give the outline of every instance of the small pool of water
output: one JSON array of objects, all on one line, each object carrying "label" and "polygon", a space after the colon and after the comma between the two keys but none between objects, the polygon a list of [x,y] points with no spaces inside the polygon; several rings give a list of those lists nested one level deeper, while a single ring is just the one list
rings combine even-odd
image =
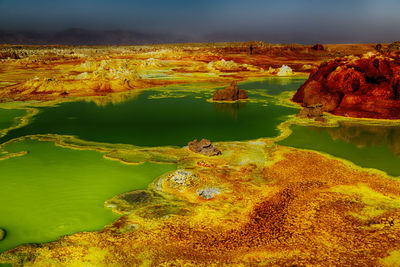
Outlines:
[{"label": "small pool of water", "polygon": [[106,225],[114,221],[118,216],[109,209],[104,207],[104,201],[116,195],[130,190],[147,188],[148,184],[160,175],[175,168],[174,164],[166,164],[146,163],[138,165],[129,165],[103,158],[103,154],[95,151],[87,151],[75,150],[58,147],[50,142],[45,142],[26,140],[22,142],[10,144],[7,148],[10,152],[29,151],[27,155],[0,161],[0,227],[7,231],[7,237],[0,242],[0,252],[10,249],[24,243],[39,243],[51,241],[61,236],[83,231],[89,231],[100,230]]},{"label": "small pool of water", "polygon": [[311,127],[293,125],[291,128],[293,132],[289,137],[279,142],[282,145],[305,149],[309,149],[324,152],[334,156],[348,160],[362,167],[379,169],[392,176],[400,176],[400,126],[393,127],[383,126],[374,126],[351,124],[343,124],[338,127],[333,128]]}]

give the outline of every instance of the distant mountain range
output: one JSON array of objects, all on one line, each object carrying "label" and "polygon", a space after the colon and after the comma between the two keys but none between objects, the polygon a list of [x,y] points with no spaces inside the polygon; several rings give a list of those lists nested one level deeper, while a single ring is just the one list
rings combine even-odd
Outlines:
[{"label": "distant mountain range", "polygon": [[17,31],[13,32],[5,31],[0,31],[0,44],[33,44],[40,45],[49,44],[72,45],[119,45],[142,44],[176,43],[180,43],[192,41],[188,37],[164,33],[156,34],[158,33],[151,34],[129,31],[118,30],[102,31],[97,31],[78,28],[71,28],[66,30],[58,32],[46,32],[24,31]]}]

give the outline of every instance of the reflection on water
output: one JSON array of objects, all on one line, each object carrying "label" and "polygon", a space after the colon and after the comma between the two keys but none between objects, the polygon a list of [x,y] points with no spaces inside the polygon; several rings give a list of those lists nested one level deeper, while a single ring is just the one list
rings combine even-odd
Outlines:
[{"label": "reflection on water", "polygon": [[226,113],[230,115],[234,120],[237,120],[238,116],[239,109],[241,109],[245,108],[246,104],[246,102],[244,101],[238,101],[234,102],[224,102],[226,103],[218,102],[214,102],[214,108],[217,112]]},{"label": "reflection on water", "polygon": [[115,105],[124,102],[138,98],[139,96],[144,90],[132,90],[132,91],[117,93],[109,94],[104,96],[86,97],[84,99],[85,102],[92,102],[96,104],[96,105],[100,107],[104,107],[111,104],[111,105]]},{"label": "reflection on water", "polygon": [[334,140],[339,139],[352,143],[360,147],[383,146],[387,146],[388,149],[392,151],[393,155],[400,158],[400,126],[390,126],[368,125],[362,125],[350,122],[341,122],[340,127],[330,128],[326,128],[326,131],[331,135]]},{"label": "reflection on water", "polygon": [[276,78],[278,77],[274,77],[271,79],[272,83],[274,83],[285,86],[292,83],[296,81],[296,78],[292,77],[284,77]]},{"label": "reflection on water", "polygon": [[282,87],[286,91],[295,91],[304,83],[305,79],[300,77],[269,77],[263,80],[251,81],[247,81],[239,84],[240,89],[250,90],[250,93],[262,93],[266,92],[270,95],[277,95],[283,92]]}]

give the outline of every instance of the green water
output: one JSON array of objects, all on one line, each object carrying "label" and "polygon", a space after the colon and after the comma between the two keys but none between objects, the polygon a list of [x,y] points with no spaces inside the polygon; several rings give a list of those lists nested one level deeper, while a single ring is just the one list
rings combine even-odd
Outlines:
[{"label": "green water", "polygon": [[340,127],[332,128],[311,127],[301,126],[292,126],[293,133],[287,138],[278,143],[282,145],[305,149],[309,149],[324,152],[337,157],[349,160],[361,167],[374,168],[384,171],[392,176],[400,176],[400,127],[367,126],[359,125],[341,125]]},{"label": "green water", "polygon": [[4,109],[0,108],[0,131],[4,129],[8,128],[14,125],[16,121],[15,122],[16,118],[22,116],[26,114],[25,110],[15,109]]},{"label": "green water", "polygon": [[[58,105],[60,106],[40,108],[40,113],[26,126],[11,131],[0,139],[0,143],[17,137],[34,134],[45,134],[50,133],[54,134],[73,135],[85,140],[113,143],[123,143],[144,146],[160,146],[171,145],[182,146],[196,138],[205,138],[215,141],[249,140],[264,137],[273,137],[279,134],[277,127],[281,122],[287,119],[287,115],[296,113],[297,109],[279,106],[268,102],[271,97],[263,96],[248,90],[249,96],[261,100],[256,103],[215,103],[208,101],[213,91],[203,94],[199,94],[195,92],[180,92],[182,97],[152,98],[160,96],[160,91],[147,91],[134,99],[117,104],[111,104],[104,106],[98,106],[92,102],[71,102]],[[285,86],[281,86],[281,91],[285,90]]]},{"label": "green water", "polygon": [[174,165],[166,164],[146,163],[139,165],[127,165],[119,162],[104,159],[102,153],[91,151],[82,151],[56,147],[54,143],[27,140],[7,146],[11,152],[26,150],[30,151],[27,155],[0,161],[0,228],[6,229],[7,235],[5,239],[0,242],[0,252],[24,243],[34,243],[51,241],[61,236],[81,231],[90,231],[102,229],[106,225],[118,218],[110,209],[104,207],[104,201],[120,193],[135,189],[143,189],[158,176],[175,168]]}]

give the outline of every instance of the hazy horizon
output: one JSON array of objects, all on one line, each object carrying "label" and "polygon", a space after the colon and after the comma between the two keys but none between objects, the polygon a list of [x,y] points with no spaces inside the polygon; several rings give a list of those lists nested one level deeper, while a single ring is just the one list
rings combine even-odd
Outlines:
[{"label": "hazy horizon", "polygon": [[273,43],[300,43],[304,44],[321,43],[390,43],[400,39],[400,17],[397,12],[400,8],[400,1],[392,0],[375,1],[371,0],[338,1],[314,0],[289,0],[282,2],[263,0],[240,1],[236,0],[213,0],[192,1],[170,0],[135,1],[121,0],[117,1],[101,0],[71,0],[67,2],[59,0],[40,0],[36,1],[22,0],[0,0],[0,30],[8,32],[28,31],[39,32],[60,32],[72,28],[77,28],[98,31],[110,31],[117,30],[135,32],[147,34],[161,34],[175,36],[179,36],[188,41],[251,41],[258,40]]}]

